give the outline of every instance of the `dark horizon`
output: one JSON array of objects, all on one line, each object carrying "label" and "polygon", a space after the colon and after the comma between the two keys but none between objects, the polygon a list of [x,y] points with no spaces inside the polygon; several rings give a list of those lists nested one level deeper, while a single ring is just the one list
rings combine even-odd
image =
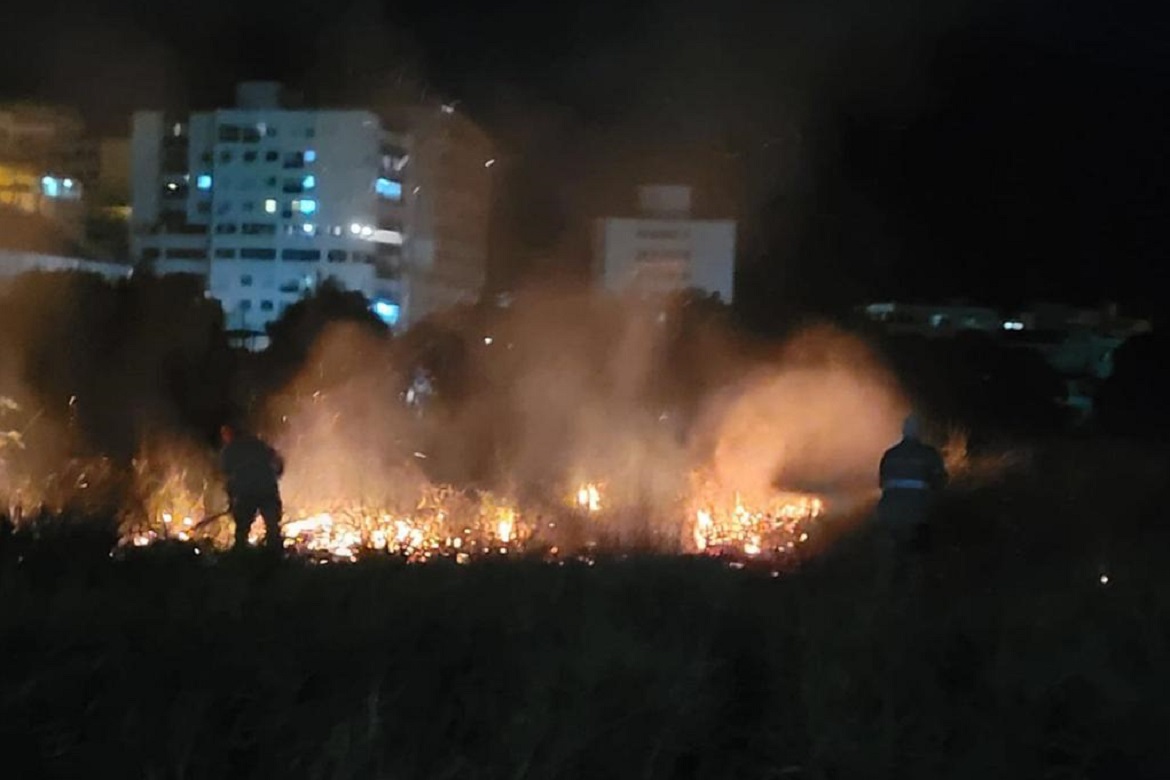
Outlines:
[{"label": "dark horizon", "polygon": [[494,135],[501,147],[494,260],[497,279],[515,279],[534,269],[586,269],[589,217],[604,214],[646,180],[688,181],[697,185],[700,208],[739,219],[738,296],[750,320],[765,323],[782,306],[832,311],[866,299],[963,297],[1006,307],[1037,298],[1090,304],[1109,299],[1150,315],[1170,301],[1155,267],[1170,247],[1163,225],[1170,201],[1166,185],[1170,67],[1161,53],[1169,14],[1150,2],[1112,11],[1084,2],[900,4],[878,12],[858,0],[749,9],[708,2],[574,5],[538,9],[518,3],[491,9],[455,2],[395,6],[360,0],[339,10],[303,3],[201,6],[199,26],[169,7],[141,14],[125,1],[86,5],[59,0],[13,13],[0,95],[76,105],[98,134],[126,133],[129,111],[142,107],[202,108],[229,103],[235,82],[259,78],[280,80],[320,102],[382,102],[426,89],[455,101]]}]

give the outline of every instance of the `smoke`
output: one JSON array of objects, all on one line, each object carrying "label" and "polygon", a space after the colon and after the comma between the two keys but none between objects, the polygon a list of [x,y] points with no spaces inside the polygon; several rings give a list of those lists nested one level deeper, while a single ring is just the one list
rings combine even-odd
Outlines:
[{"label": "smoke", "polygon": [[[441,475],[463,475],[461,482],[515,496],[524,505],[562,504],[584,483],[601,484],[607,508],[627,512],[630,518],[675,518],[700,476],[722,495],[763,503],[785,491],[870,495],[882,451],[896,440],[906,405],[894,379],[860,340],[828,325],[804,329],[766,353],[753,349],[719,319],[678,303],[659,307],[574,293],[544,291],[522,296],[512,308],[451,321],[452,352],[461,363],[420,421],[407,410],[398,392],[415,367],[403,360],[420,352],[406,343],[393,346],[347,327],[326,332],[303,371],[279,398],[281,431],[276,440],[289,461],[285,482],[289,505],[321,507],[343,501],[400,508]],[[322,367],[338,359],[349,365],[330,386]]]}]

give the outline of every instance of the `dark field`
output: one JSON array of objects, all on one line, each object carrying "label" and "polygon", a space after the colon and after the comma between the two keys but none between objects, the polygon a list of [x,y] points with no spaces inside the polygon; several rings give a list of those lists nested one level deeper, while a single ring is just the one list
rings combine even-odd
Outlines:
[{"label": "dark field", "polygon": [[103,544],[73,536],[35,542],[19,534],[6,542],[0,573],[0,752],[6,777],[557,778],[988,777],[1143,778],[1170,774],[1170,563],[1164,454],[1087,442],[1036,455],[1025,468],[995,484],[951,495],[918,551],[893,557],[869,529],[847,532],[826,554],[783,576],[705,559],[646,557],[557,565],[529,562],[406,566],[383,560],[342,567],[194,555],[187,548],[155,549],[114,561]]}]

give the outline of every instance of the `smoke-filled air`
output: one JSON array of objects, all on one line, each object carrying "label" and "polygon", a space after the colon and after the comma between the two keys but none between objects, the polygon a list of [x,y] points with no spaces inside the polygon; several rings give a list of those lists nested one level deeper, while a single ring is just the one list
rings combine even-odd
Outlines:
[{"label": "smoke-filled air", "polygon": [[[836,518],[853,516],[875,496],[875,468],[883,450],[896,440],[906,406],[895,380],[862,340],[832,326],[808,326],[778,343],[753,343],[735,332],[721,307],[690,297],[657,306],[578,293],[543,291],[521,295],[512,306],[455,312],[398,338],[359,322],[327,324],[280,386],[249,400],[240,421],[272,442],[288,464],[282,482],[285,547],[324,558],[351,559],[374,549],[417,560],[531,553],[556,556],[625,549],[787,556]],[[161,423],[169,409],[142,386],[129,393],[157,424],[126,411],[137,441],[127,469],[118,469],[118,453],[84,452],[65,442],[70,415],[39,415],[27,437],[13,433],[3,488],[18,515],[45,504],[97,512],[94,497],[117,501],[124,543],[142,546],[169,539],[227,546],[231,531],[212,441]],[[35,337],[6,344],[10,388],[35,365]],[[22,414],[38,404],[36,393],[25,387],[18,401]]]}]

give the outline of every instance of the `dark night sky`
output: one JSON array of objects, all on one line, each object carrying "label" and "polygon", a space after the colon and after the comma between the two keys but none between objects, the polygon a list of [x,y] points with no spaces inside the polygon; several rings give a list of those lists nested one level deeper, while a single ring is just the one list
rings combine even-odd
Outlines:
[{"label": "dark night sky", "polygon": [[1154,2],[903,0],[783,0],[757,5],[713,0],[536,3],[268,1],[210,0],[196,4],[51,0],[10,11],[0,58],[0,94],[74,102],[103,131],[119,131],[133,107],[209,105],[228,100],[234,80],[279,77],[325,102],[384,100],[422,84],[456,99],[496,134],[504,148],[496,252],[499,268],[580,267],[588,250],[585,218],[622,207],[635,183],[651,179],[688,179],[700,186],[705,211],[737,214],[741,221],[741,299],[760,319],[783,301],[828,308],[872,296],[961,296],[1008,304],[1029,298],[1118,299],[1150,310],[1170,302],[1158,265],[1170,257],[1167,235],[1170,117],[1170,13]]}]

